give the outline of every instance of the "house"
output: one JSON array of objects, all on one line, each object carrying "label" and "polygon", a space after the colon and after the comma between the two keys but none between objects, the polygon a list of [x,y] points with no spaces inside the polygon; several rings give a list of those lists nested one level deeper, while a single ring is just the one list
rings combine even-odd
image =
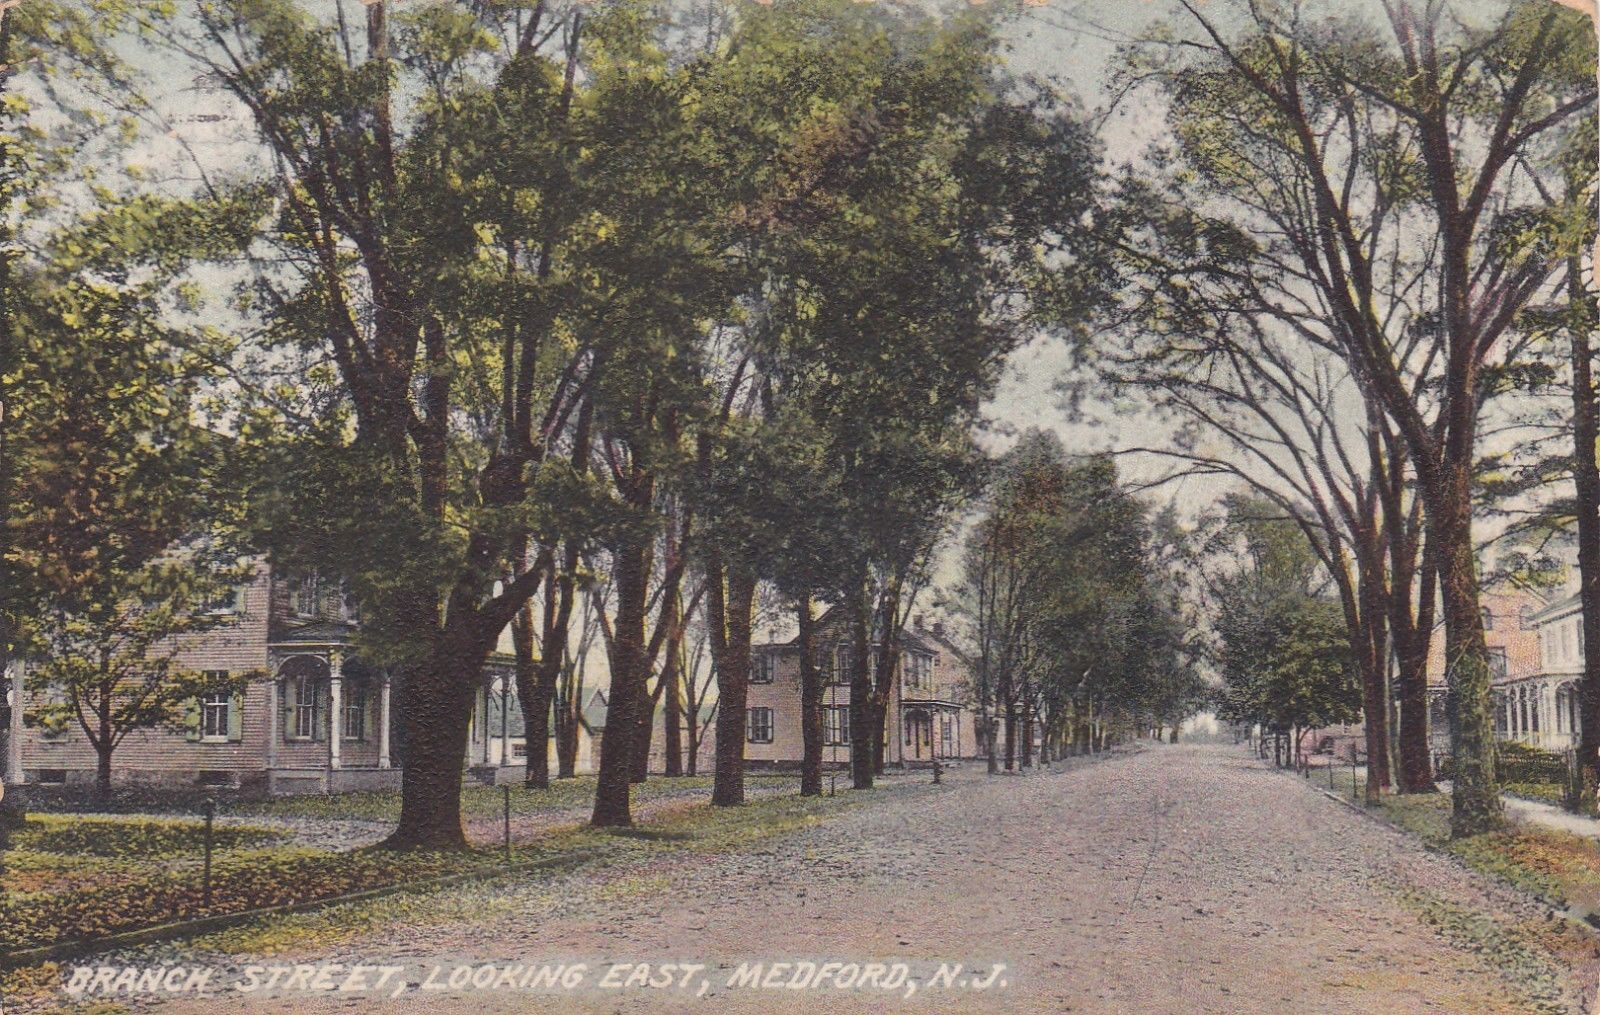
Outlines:
[{"label": "house", "polygon": [[1507,679],[1494,686],[1496,727],[1500,737],[1556,751],[1577,745],[1581,728],[1579,690],[1583,676],[1585,653],[1581,597],[1575,593],[1528,613],[1527,622],[1533,633],[1526,660],[1521,660]]},{"label": "house", "polygon": [[[260,673],[240,693],[220,693],[194,702],[186,731],[136,730],[118,747],[113,759],[113,781],[125,785],[230,787],[280,794],[398,788],[405,752],[394,717],[399,676],[362,658],[354,642],[360,618],[340,584],[317,576],[283,573],[263,559],[234,596],[217,610],[228,615],[217,627],[188,639],[174,661],[179,665],[225,677]],[[466,758],[476,773],[516,767],[522,722],[515,696],[512,657],[498,652],[487,661],[475,704]],[[74,727],[59,732],[22,726],[22,709],[12,708],[8,781],[63,785],[93,782],[97,758],[81,731]],[[20,666],[14,666],[9,697],[25,702]]]},{"label": "house", "polygon": [[[608,711],[608,699],[605,690],[595,689],[586,698],[580,713],[579,772],[598,771],[600,745],[605,734]],[[717,702],[705,702],[699,707],[696,722],[700,734],[692,764],[689,757],[689,738],[687,715],[682,728],[683,773],[688,774],[707,774],[714,769],[716,734],[715,722]],[[666,769],[665,707],[658,704],[655,714],[650,746],[649,773],[664,773]],[[584,767],[586,757],[591,767]]]},{"label": "house", "polygon": [[[1520,720],[1513,722],[1508,705],[1538,695],[1530,689],[1540,673],[1539,620],[1546,608],[1545,599],[1530,591],[1515,588],[1483,592],[1479,597],[1491,667],[1491,683],[1500,737],[1533,741]],[[1441,624],[1431,639],[1425,672],[1428,688],[1430,746],[1437,754],[1449,754],[1451,738],[1444,631]],[[1342,759],[1365,755],[1365,726],[1357,723],[1306,731],[1301,748],[1307,753]],[[1398,701],[1390,723],[1391,736],[1399,730]]]},{"label": "house", "polygon": [[[1538,696],[1539,658],[1539,620],[1547,607],[1545,598],[1525,589],[1497,589],[1478,596],[1478,607],[1483,613],[1483,637],[1490,651],[1490,692],[1494,702],[1494,726],[1501,739],[1536,743],[1531,725],[1532,714],[1526,708],[1539,712]],[[1450,752],[1450,701],[1445,656],[1445,632],[1440,625],[1427,649],[1427,689],[1429,693],[1429,740],[1436,752]],[[1553,702],[1540,718],[1555,709]]]},{"label": "house", "polygon": [[[897,670],[891,688],[885,732],[885,763],[897,765],[930,765],[934,762],[978,757],[979,745],[975,713],[970,705],[969,676],[963,657],[940,624],[924,627],[919,618],[903,632]],[[800,652],[797,638],[784,642],[754,646],[746,718],[746,760],[752,766],[791,767],[803,761],[801,718]],[[834,610],[819,619],[814,640],[823,682],[823,737],[825,766],[847,766],[849,761],[849,678],[852,650],[842,611]],[[875,673],[879,642],[874,637],[871,664]]]}]

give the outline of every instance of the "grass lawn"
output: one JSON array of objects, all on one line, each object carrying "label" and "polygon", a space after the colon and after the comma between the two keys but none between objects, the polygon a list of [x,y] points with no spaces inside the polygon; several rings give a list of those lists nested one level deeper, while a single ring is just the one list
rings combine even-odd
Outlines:
[{"label": "grass lawn", "polygon": [[[513,906],[504,887],[509,878],[531,887],[551,878],[545,871],[505,871],[503,854],[497,849],[454,854],[329,853],[283,847],[252,848],[247,845],[252,830],[241,830],[241,840],[219,865],[218,881],[237,877],[240,891],[227,896],[232,909],[242,909],[252,886],[272,892],[316,898],[383,884],[412,883],[447,874],[481,874],[483,878],[445,887],[420,886],[414,891],[307,912],[271,916],[189,940],[184,947],[190,952],[226,955],[270,955],[328,947],[398,926],[429,926],[484,918]],[[891,793],[919,790],[921,781],[814,798],[786,793],[764,797],[738,808],[716,809],[697,803],[650,824],[628,829],[563,828],[514,853],[518,861],[548,856],[579,856],[585,869],[599,874],[594,890],[609,898],[642,894],[659,888],[658,882],[637,872],[655,870],[651,857],[710,855],[734,852],[820,822]],[[47,1001],[59,990],[61,966],[43,963],[0,974],[0,995],[11,1001]],[[19,936],[18,916],[28,909],[9,898],[0,901],[0,952]],[[124,854],[116,864],[152,863],[157,854],[173,855],[159,837],[109,829],[105,835],[151,844],[149,858],[139,862]],[[107,913],[129,915],[148,887],[131,892],[118,890]],[[114,875],[102,859],[73,855],[68,859],[109,877],[129,877],[132,867],[119,867]],[[95,909],[102,888],[72,893],[66,910]],[[100,934],[131,928],[109,925],[93,929]],[[104,826],[122,825],[122,819],[107,819]],[[7,879],[26,876],[8,871]],[[189,893],[194,879],[184,878]],[[221,902],[213,911],[229,911]]]},{"label": "grass lawn", "polygon": [[[1454,857],[1476,871],[1537,896],[1557,908],[1568,908],[1577,914],[1600,913],[1600,843],[1548,827],[1511,825],[1504,831],[1462,839],[1450,838],[1451,801],[1445,793],[1418,795],[1385,795],[1374,811],[1393,826]],[[1397,894],[1398,903],[1461,948],[1487,956],[1510,982],[1533,996],[1535,1010],[1566,1011],[1559,1002],[1555,970],[1593,964],[1598,950],[1594,934],[1569,920],[1525,920],[1480,910],[1420,889],[1404,889]],[[1332,791],[1351,801],[1352,781],[1349,767],[1333,772]],[[1542,784],[1516,784],[1505,788],[1522,796],[1536,797]],[[1329,772],[1313,771],[1311,783],[1329,789]],[[1363,771],[1355,788],[1359,796],[1364,784]]]},{"label": "grass lawn", "polygon": [[[394,822],[400,814],[400,795],[395,791],[293,796],[226,804],[227,814],[249,816]],[[593,804],[596,782],[595,776],[582,776],[574,779],[552,780],[548,790],[529,790],[518,784],[512,787],[513,815],[586,808]],[[700,793],[710,796],[712,776],[672,777],[653,775],[643,783],[634,786],[632,799],[636,804],[671,796]],[[462,798],[464,815],[468,820],[502,816],[503,788],[473,783],[464,786]],[[798,793],[799,778],[792,774],[746,774],[746,783],[752,789],[774,788]]]},{"label": "grass lawn", "polygon": [[[497,845],[458,854],[392,854],[371,850],[339,851],[298,846],[285,833],[265,827],[218,826],[215,831],[210,901],[203,895],[203,824],[197,820],[141,817],[85,817],[31,814],[24,828],[13,833],[0,876],[0,953],[94,938],[171,921],[323,899],[365,889],[389,887],[457,874],[491,874],[504,869],[506,855]],[[711,779],[653,779],[635,790],[635,802],[668,796],[688,797],[649,825],[603,833],[570,823],[553,826],[515,844],[512,854],[517,863],[578,852],[587,863],[620,850],[722,849],[787,830],[821,812],[873,795],[856,793],[822,800],[799,798],[797,778],[757,776],[751,788],[776,790],[741,809],[712,811],[707,805]],[[344,797],[287,798],[255,806],[257,815],[306,818],[366,816],[381,821],[398,812],[398,795],[373,793]],[[514,814],[587,806],[594,781],[582,779],[545,794],[513,788]],[[500,814],[501,790],[474,786],[467,796],[468,813],[484,817]]]}]

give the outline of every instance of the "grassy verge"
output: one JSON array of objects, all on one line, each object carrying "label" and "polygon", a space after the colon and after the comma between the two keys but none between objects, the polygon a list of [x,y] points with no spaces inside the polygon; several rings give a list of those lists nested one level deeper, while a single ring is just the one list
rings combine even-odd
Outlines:
[{"label": "grassy verge", "polygon": [[[450,874],[482,874],[482,880],[349,903],[309,912],[277,915],[187,940],[180,946],[185,954],[272,955],[313,952],[399,926],[413,929],[482,919],[515,911],[520,916],[573,904],[573,890],[544,872],[505,872],[503,854],[494,849],[464,854],[391,856],[369,852],[340,853],[281,849],[238,851],[219,873],[219,880],[239,872],[274,885],[332,886],[342,877],[348,890]],[[542,836],[535,846],[516,849],[517,860],[559,855],[581,854],[586,875],[579,890],[603,902],[661,891],[664,870],[695,857],[737,852],[766,840],[811,826],[891,793],[917,791],[913,785],[903,785],[812,799],[785,794],[760,798],[741,808],[713,809],[700,800],[672,810],[650,824],[618,831],[567,827]],[[0,996],[10,1000],[46,999],[59,988],[61,969],[52,962],[0,975]],[[11,914],[0,910],[0,929],[11,923]],[[116,905],[135,905],[126,895]]]},{"label": "grassy verge", "polygon": [[[1593,840],[1545,827],[1513,825],[1503,831],[1456,840],[1450,837],[1451,802],[1445,793],[1418,795],[1385,795],[1377,807],[1367,809],[1394,827],[1455,858],[1473,870],[1542,899],[1553,907],[1583,914],[1600,912],[1600,845]],[[1471,908],[1421,889],[1407,886],[1396,891],[1399,904],[1456,946],[1483,956],[1533,1011],[1566,1012],[1560,989],[1561,970],[1590,967],[1600,952],[1594,934],[1573,921],[1523,918]],[[1360,795],[1365,773],[1359,773],[1354,788],[1349,768],[1332,773],[1331,787],[1328,771],[1313,772],[1312,783],[1352,801],[1352,788]]]},{"label": "grassy verge", "polygon": [[[277,818],[390,822],[398,818],[401,800],[397,792],[365,792],[330,795],[307,795],[238,802],[227,806],[228,814]],[[594,799],[596,780],[592,775],[553,781],[547,790],[532,790],[519,786],[512,786],[513,812],[518,815],[589,807]],[[679,777],[670,778],[654,776],[633,788],[634,804],[696,792],[710,793],[713,779],[709,776]],[[472,783],[463,788],[462,803],[465,818],[497,818],[502,815],[503,788]],[[746,783],[753,789],[772,787],[781,790],[798,790],[798,776],[789,774],[748,774]]]}]

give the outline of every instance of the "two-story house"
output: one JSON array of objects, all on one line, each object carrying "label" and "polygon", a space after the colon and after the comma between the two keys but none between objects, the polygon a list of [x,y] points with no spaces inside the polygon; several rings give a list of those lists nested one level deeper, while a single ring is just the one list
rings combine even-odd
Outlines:
[{"label": "two-story house", "polygon": [[[885,763],[911,766],[978,756],[979,751],[974,712],[969,706],[968,673],[960,654],[939,623],[925,629],[918,621],[903,631],[897,669],[891,686],[885,730]],[[797,639],[754,646],[746,719],[746,759],[751,766],[790,767],[800,765],[804,755],[801,721],[800,651]],[[831,767],[848,767],[850,750],[849,685],[853,650],[840,611],[831,611],[818,620],[815,643],[823,684],[823,725],[824,765]],[[869,666],[875,680],[879,643],[874,639]]]},{"label": "two-story house", "polygon": [[[175,660],[180,666],[225,677],[259,673],[241,692],[208,695],[192,703],[185,731],[154,729],[134,732],[118,748],[113,760],[114,783],[175,787],[237,787],[273,793],[328,792],[398,787],[404,751],[395,717],[399,676],[362,658],[355,644],[358,613],[339,583],[311,575],[282,574],[264,559],[230,600],[215,607],[228,615],[219,626],[187,641]],[[497,781],[522,764],[525,749],[521,711],[516,698],[511,656],[496,652],[487,663],[474,710],[466,760],[478,775]],[[21,725],[28,700],[19,666],[13,668],[8,697],[23,701],[23,709],[13,708],[7,780],[48,784],[90,783],[94,778],[96,757],[80,729],[55,732]]]},{"label": "two-story house", "polygon": [[1577,744],[1581,727],[1580,688],[1583,676],[1585,653],[1581,597],[1574,593],[1528,614],[1527,621],[1535,636],[1532,663],[1495,688],[1496,725],[1501,737],[1551,749],[1563,749]]}]

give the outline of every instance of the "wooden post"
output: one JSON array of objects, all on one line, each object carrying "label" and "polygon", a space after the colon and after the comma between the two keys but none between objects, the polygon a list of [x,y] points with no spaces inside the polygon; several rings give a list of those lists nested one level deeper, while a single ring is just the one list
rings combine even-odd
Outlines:
[{"label": "wooden post", "polygon": [[212,872],[213,838],[216,803],[214,797],[206,797],[204,813],[204,853],[203,876],[203,907],[209,911],[212,901]]}]

